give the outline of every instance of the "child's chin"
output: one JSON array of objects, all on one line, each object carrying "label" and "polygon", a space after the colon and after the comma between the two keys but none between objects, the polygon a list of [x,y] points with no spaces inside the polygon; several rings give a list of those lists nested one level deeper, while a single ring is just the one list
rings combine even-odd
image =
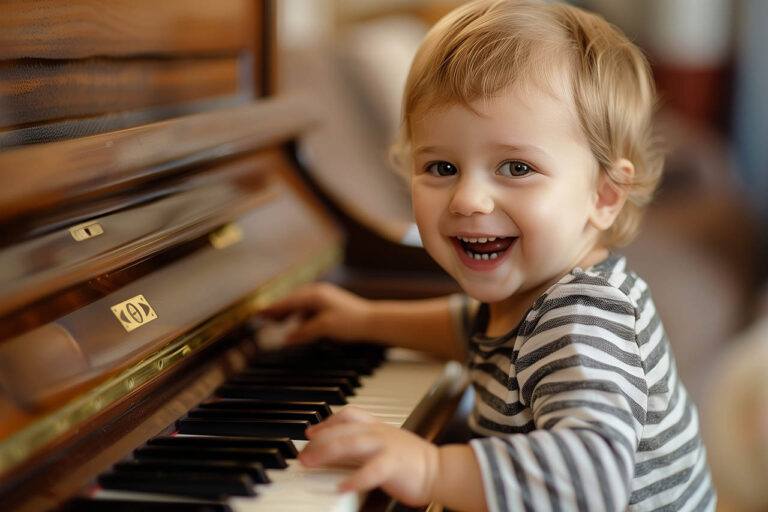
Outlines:
[{"label": "child's chin", "polygon": [[472,286],[468,285],[466,286],[462,285],[462,288],[468,296],[478,301],[486,303],[495,303],[503,301],[509,298],[513,293],[500,293],[497,286],[496,289],[488,289],[493,287]]}]

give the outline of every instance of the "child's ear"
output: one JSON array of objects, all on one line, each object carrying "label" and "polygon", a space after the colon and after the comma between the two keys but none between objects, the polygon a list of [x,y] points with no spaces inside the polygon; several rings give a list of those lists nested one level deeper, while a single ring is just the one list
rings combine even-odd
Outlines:
[{"label": "child's ear", "polygon": [[599,172],[596,185],[596,194],[594,210],[590,218],[590,223],[600,231],[607,230],[613,223],[623,206],[627,198],[629,187],[635,172],[634,165],[629,160],[622,158],[615,163],[611,173],[620,181],[613,181],[606,172]]}]

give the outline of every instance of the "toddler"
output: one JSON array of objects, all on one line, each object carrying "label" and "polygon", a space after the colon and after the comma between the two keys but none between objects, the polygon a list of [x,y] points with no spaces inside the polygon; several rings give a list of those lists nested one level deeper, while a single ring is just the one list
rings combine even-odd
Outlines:
[{"label": "toddler", "polygon": [[406,302],[365,300],[328,284],[309,285],[270,309],[268,315],[303,314],[305,320],[287,340],[297,344],[325,336],[345,340],[370,339],[466,361],[477,399],[468,425],[476,436],[467,444],[433,445],[407,432],[379,423],[361,410],[350,407],[306,431],[310,442],[299,457],[306,467],[351,462],[361,465],[340,490],[366,490],[378,487],[410,506],[437,502],[453,510],[714,511],[715,497],[699,432],[697,412],[678,377],[669,343],[645,282],[630,270],[624,257],[612,251],[632,238],[661,173],[662,159],[650,135],[654,90],[648,64],[640,51],[604,19],[565,4],[515,0],[479,0],[463,5],[441,20],[426,36],[413,62],[404,93],[402,136],[394,149],[395,161],[409,173],[415,219],[426,251],[480,304],[463,340],[457,322],[469,309],[448,298]]}]

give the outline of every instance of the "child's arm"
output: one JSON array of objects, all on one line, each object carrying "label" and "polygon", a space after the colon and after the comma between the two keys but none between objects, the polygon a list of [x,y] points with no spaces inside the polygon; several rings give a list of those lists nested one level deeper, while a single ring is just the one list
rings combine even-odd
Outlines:
[{"label": "child's arm", "polygon": [[373,301],[364,299],[328,283],[315,283],[303,287],[287,298],[272,306],[265,311],[268,316],[279,317],[298,313],[306,319],[285,339],[288,344],[300,344],[324,337],[350,341],[363,340],[376,341],[395,346],[425,351],[449,359],[464,360],[466,356],[461,341],[461,333],[456,332],[451,311],[451,299],[447,297],[409,301]]},{"label": "child's arm", "polygon": [[439,447],[440,461],[439,465],[440,469],[434,491],[432,501],[443,504],[448,508],[455,510],[484,512],[488,510],[480,468],[477,460],[471,447],[465,444],[450,444]]},{"label": "child's arm", "polygon": [[438,447],[411,433],[379,422],[362,410],[351,407],[347,407],[325,421],[308,429],[307,436],[310,442],[299,455],[299,459],[304,466],[315,467],[342,462],[358,462],[361,468],[340,485],[340,491],[367,491],[378,487],[394,498],[410,506],[421,506],[435,502],[456,510],[487,510],[480,470],[472,449],[466,445],[447,445]]}]

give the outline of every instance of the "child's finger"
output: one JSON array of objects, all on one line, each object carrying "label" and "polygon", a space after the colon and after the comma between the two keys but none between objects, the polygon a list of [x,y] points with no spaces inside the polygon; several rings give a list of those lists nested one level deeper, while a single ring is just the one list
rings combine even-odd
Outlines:
[{"label": "child's finger", "polygon": [[297,289],[288,296],[268,306],[261,311],[265,315],[271,317],[281,317],[286,314],[298,311],[314,311],[318,309],[322,306],[324,300],[318,292],[315,284],[309,284],[301,287]]},{"label": "child's finger", "polygon": [[335,421],[345,422],[349,422],[372,423],[377,421],[371,414],[360,408],[348,404],[328,419],[335,418]]},{"label": "child's finger", "polygon": [[257,344],[261,350],[273,350],[278,349],[287,344],[287,341],[292,332],[296,330],[301,324],[303,319],[298,315],[294,314],[283,318],[282,320],[266,320],[259,329],[256,335]]},{"label": "child's finger", "polygon": [[347,423],[358,423],[369,424],[377,421],[374,417],[365,411],[357,407],[348,405],[318,424],[312,425],[308,428],[309,432],[317,433],[327,428]]},{"label": "child's finger", "polygon": [[385,452],[372,458],[351,476],[340,483],[338,488],[340,492],[355,491],[367,491],[381,486],[393,477],[397,467],[392,457]]},{"label": "child's finger", "polygon": [[299,455],[299,460],[304,466],[313,467],[343,463],[360,463],[374,455],[382,449],[383,445],[382,439],[374,433],[362,429],[360,424],[350,424],[337,427],[317,439],[310,442]]},{"label": "child's finger", "polygon": [[307,343],[326,336],[329,334],[329,323],[323,314],[309,318],[294,328],[285,338],[286,345],[297,345]]}]

